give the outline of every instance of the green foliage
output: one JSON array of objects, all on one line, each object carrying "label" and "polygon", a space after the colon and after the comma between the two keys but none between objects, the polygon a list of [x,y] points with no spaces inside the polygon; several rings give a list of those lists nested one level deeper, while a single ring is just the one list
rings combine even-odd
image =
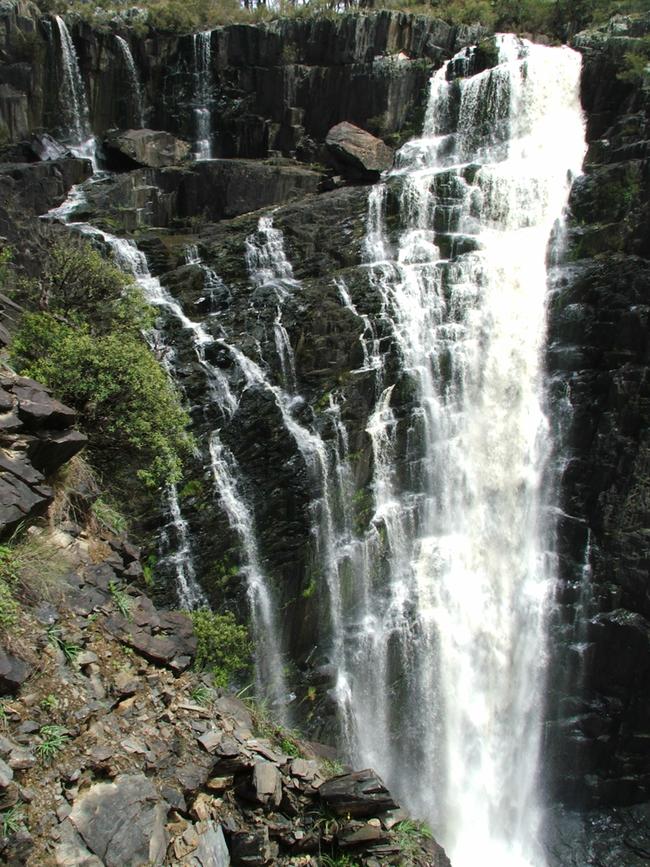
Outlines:
[{"label": "green foliage", "polygon": [[182,409],[178,393],[146,344],[141,332],[151,325],[153,315],[140,290],[127,275],[106,261],[88,244],[77,239],[54,243],[47,257],[39,284],[26,285],[22,292],[47,310],[25,315],[12,343],[11,356],[18,371],[48,384],[63,401],[78,410],[82,427],[88,435],[94,463],[113,474],[116,465],[124,464],[126,455],[140,466],[137,476],[152,489],[180,479],[182,460],[191,447],[191,439],[187,432],[188,417]]},{"label": "green foliage", "polygon": [[217,614],[205,608],[190,612],[198,643],[195,659],[196,670],[206,670],[212,673],[215,685],[223,687],[227,686],[238,676],[249,670],[251,662],[252,646],[247,627],[237,623],[232,613]]},{"label": "green foliage", "polygon": [[111,580],[108,586],[113,600],[121,615],[127,619],[131,619],[131,599],[124,591],[119,583]]},{"label": "green foliage", "polygon": [[213,691],[201,683],[200,685],[195,686],[190,693],[190,699],[195,703],[199,705],[207,705],[213,696]]},{"label": "green foliage", "polygon": [[41,707],[45,710],[52,711],[58,709],[59,705],[59,702],[55,695],[49,694],[42,699],[40,703]]},{"label": "green foliage", "polygon": [[339,760],[321,759],[320,764],[322,772],[326,779],[330,779],[342,775],[344,772],[344,766]]},{"label": "green foliage", "polygon": [[642,82],[650,64],[650,35],[647,35],[637,41],[636,47],[631,52],[625,52],[623,68],[618,75],[619,79],[633,84],[637,84]]},{"label": "green foliage", "polygon": [[13,586],[17,577],[15,557],[12,548],[6,545],[0,545],[0,631],[7,630],[16,623],[19,610],[19,606],[13,595]]},{"label": "green foliage", "polygon": [[184,484],[179,493],[180,498],[183,499],[197,498],[203,496],[204,492],[204,486],[202,481],[198,479],[193,479]]},{"label": "green foliage", "polygon": [[261,737],[276,743],[281,750],[291,757],[298,757],[302,756],[299,733],[279,724],[274,718],[265,702],[250,698],[243,698],[250,712],[255,733]]},{"label": "green foliage", "polygon": [[147,587],[152,588],[155,584],[155,568],[157,564],[157,557],[154,553],[148,555],[146,559],[142,562],[143,576],[144,581]]},{"label": "green foliage", "polygon": [[279,745],[283,752],[290,757],[297,758],[301,756],[302,754],[301,750],[297,743],[290,737],[286,736],[280,739]]},{"label": "green foliage", "polygon": [[59,628],[55,626],[48,627],[46,634],[49,642],[55,647],[59,648],[63,653],[66,660],[71,664],[75,662],[78,656],[81,651],[81,647],[76,643],[68,641],[63,637]]},{"label": "green foliage", "polygon": [[1,829],[3,837],[7,837],[12,834],[17,832],[23,828],[25,823],[24,808],[22,802],[18,802],[13,806],[0,814]]},{"label": "green foliage", "polygon": [[44,762],[48,763],[62,750],[69,739],[68,731],[64,726],[50,724],[41,727],[39,734],[41,738],[41,742],[36,747],[36,753]]},{"label": "green foliage", "polygon": [[352,499],[353,517],[353,524],[356,532],[359,536],[366,531],[374,510],[374,498],[372,493],[369,489],[362,488],[355,492]]},{"label": "green foliage", "polygon": [[221,560],[215,561],[210,568],[209,577],[210,582],[217,586],[220,590],[225,591],[234,579],[239,575],[240,571],[239,567],[231,561],[230,557],[226,556]]},{"label": "green foliage", "polygon": [[63,401],[79,411],[84,430],[88,433],[95,463],[107,469],[117,460],[124,460],[124,453],[135,456],[144,469],[138,471],[138,477],[152,488],[180,479],[182,458],[189,450],[191,441],[186,431],[188,419],[181,407],[178,394],[146,345],[140,338],[123,333],[94,335],[87,325],[71,326],[46,313],[26,314],[12,344],[12,357],[19,371],[49,385]]},{"label": "green foliage", "polygon": [[347,854],[340,854],[335,856],[321,855],[320,858],[321,865],[325,867],[357,867],[359,861],[352,856]]},{"label": "green foliage", "polygon": [[301,593],[301,597],[306,600],[310,599],[315,595],[317,588],[317,581],[315,575],[309,575],[309,580],[306,586]]},{"label": "green foliage", "polygon": [[416,855],[421,848],[423,842],[427,839],[431,839],[433,835],[427,825],[418,821],[408,819],[400,822],[392,829],[393,835],[400,849],[401,854],[405,859],[404,864],[413,864],[415,860]]},{"label": "green foliage", "polygon": [[125,517],[116,509],[100,497],[94,501],[91,507],[91,512],[101,528],[117,535],[124,533],[128,528],[128,523]]},{"label": "green foliage", "polygon": [[[13,252],[11,248],[7,246],[2,246],[0,249],[0,291],[7,291],[10,276],[12,272],[10,267],[13,256]],[[0,136],[0,144],[2,143]]]}]

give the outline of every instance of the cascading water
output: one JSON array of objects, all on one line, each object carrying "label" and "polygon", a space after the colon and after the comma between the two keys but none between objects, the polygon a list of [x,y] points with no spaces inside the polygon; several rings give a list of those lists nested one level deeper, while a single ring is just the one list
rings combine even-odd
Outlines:
[{"label": "cascading water", "polygon": [[81,74],[75,48],[70,33],[64,20],[59,16],[53,16],[57,26],[60,48],[62,78],[60,90],[60,106],[65,122],[65,134],[69,143],[84,151],[79,155],[88,156],[94,152],[94,141],[91,136],[88,107],[83,80]]},{"label": "cascading water", "polygon": [[211,39],[213,34],[209,31],[193,34],[193,41],[195,90],[194,95],[195,149],[195,159],[200,160],[208,160],[212,158],[212,114],[211,105],[213,98],[213,87],[211,63]]},{"label": "cascading water", "polygon": [[143,128],[145,124],[144,117],[144,104],[142,88],[136,65],[128,42],[122,36],[114,35],[128,76],[129,84],[129,92],[131,105],[130,110],[130,123],[136,128]]},{"label": "cascading water", "polygon": [[[210,437],[208,448],[215,493],[233,529],[241,542],[253,630],[256,640],[256,677],[258,696],[268,701],[280,721],[284,720],[288,694],[284,678],[283,657],[273,598],[261,566],[253,517],[240,490],[238,478],[242,475],[234,457],[220,439],[219,430],[215,428]],[[238,398],[232,392],[224,373],[206,359],[206,347],[217,342],[226,346],[220,338],[214,339],[200,323],[194,322],[183,311],[181,306],[150,272],[146,257],[131,240],[119,238],[86,223],[73,222],[74,212],[86,200],[83,187],[73,188],[67,202],[49,213],[50,218],[61,219],[77,231],[110,249],[115,262],[125,271],[133,275],[149,303],[163,310],[189,334],[198,362],[204,372],[211,405],[221,414],[222,420],[230,418],[238,407]],[[182,607],[192,609],[209,605],[208,599],[197,578],[189,529],[182,514],[176,486],[170,486],[167,492],[167,509],[169,520],[162,533],[163,562],[171,566],[176,577],[176,590]],[[166,344],[164,333],[156,332],[157,346],[164,349],[163,364],[173,378],[173,349]],[[203,265],[194,246],[187,253],[188,264]],[[216,281],[220,279],[210,271]]]},{"label": "cascading water", "polygon": [[[545,862],[536,844],[539,818],[536,790],[545,648],[545,624],[553,577],[552,536],[543,479],[549,450],[541,353],[545,333],[546,255],[550,234],[565,205],[573,173],[579,173],[585,149],[579,94],[580,56],[566,48],[545,48],[503,35],[499,40],[499,65],[474,76],[453,78],[465,64],[448,64],[433,76],[423,137],[406,145],[398,155],[397,168],[370,195],[366,248],[370,281],[382,300],[383,314],[401,362],[400,381],[412,384],[408,418],[394,412],[395,386],[384,387],[367,428],[374,454],[374,517],[360,551],[349,554],[356,576],[332,651],[340,673],[338,688],[346,734],[357,761],[377,768],[414,812],[432,823],[456,867],[479,864],[539,866]],[[385,215],[387,195],[398,198],[401,233],[392,239]],[[340,613],[342,587],[331,596]]]}]

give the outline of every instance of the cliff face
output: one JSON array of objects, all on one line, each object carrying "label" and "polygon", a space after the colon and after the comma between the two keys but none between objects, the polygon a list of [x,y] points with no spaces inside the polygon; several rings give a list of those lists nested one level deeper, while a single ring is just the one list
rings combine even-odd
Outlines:
[{"label": "cliff face", "polygon": [[[207,55],[213,86],[210,109],[214,155],[225,159],[173,168],[128,170],[90,189],[78,217],[122,235],[135,232],[151,268],[189,319],[202,322],[213,341],[201,343],[169,307],[161,307],[164,326],[174,344],[174,373],[187,398],[200,449],[178,494],[197,574],[211,602],[237,604],[245,617],[251,552],[242,553],[242,524],[236,526],[217,476],[241,467],[237,482],[254,518],[255,550],[275,595],[302,721],[317,735],[336,737],[328,646],[330,627],[316,588],[323,582],[314,514],[326,484],[296,433],[289,431],[276,391],[281,386],[302,396],[290,409],[303,431],[314,432],[330,454],[345,455],[346,486],[355,496],[336,507],[358,535],[369,529],[374,452],[367,427],[380,394],[367,354],[369,344],[381,352],[396,421],[396,479],[408,479],[409,419],[417,402],[384,315],[381,292],[361,264],[368,216],[368,188],[336,182],[319,170],[281,160],[279,154],[318,161],[329,126],[345,119],[397,140],[416,127],[431,70],[478,35],[427,18],[383,14],[217,28],[210,34]],[[647,801],[650,784],[650,603],[648,522],[650,490],[648,291],[650,284],[650,87],[620,79],[624,57],[650,25],[619,20],[610,29],[578,35],[574,45],[584,56],[582,95],[590,144],[584,174],[573,185],[561,261],[552,273],[547,354],[551,410],[556,434],[561,511],[557,552],[561,578],[552,633],[545,764],[552,797],[571,806],[603,808]],[[79,23],[71,28],[89,98],[90,120],[95,134],[135,124],[134,83],[115,34],[127,40],[140,75],[146,125],[195,140],[198,75],[196,38],[152,33],[141,39],[126,30],[106,34]],[[60,47],[50,19],[40,19],[33,5],[13,1],[0,6],[0,116],[12,140],[44,127],[56,132],[60,121]],[[83,164],[65,160],[65,170],[49,164],[3,170],[0,181],[37,211],[85,173]],[[278,242],[271,230],[281,233],[283,247],[273,246],[274,263],[292,263],[281,279],[251,280],[251,271],[263,269],[262,247]],[[398,233],[398,188],[387,194],[388,232]],[[225,419],[226,389],[216,395],[221,376],[238,399],[236,409]],[[457,243],[443,225],[435,227],[442,246]],[[160,573],[173,583],[173,560],[162,558]],[[214,431],[232,463],[219,463]],[[637,824],[638,815],[625,814],[621,835]],[[2,232],[10,235],[16,225],[5,215]],[[257,371],[242,365],[240,353],[256,363]],[[634,863],[626,849],[621,863]]]},{"label": "cliff face", "polygon": [[648,31],[649,21],[635,25],[618,22],[606,30],[578,35],[574,45],[584,56],[582,99],[588,122],[589,149],[583,175],[574,183],[570,203],[565,260],[555,279],[550,305],[548,363],[551,374],[561,453],[567,459],[561,478],[562,512],[558,550],[562,575],[557,669],[551,678],[561,717],[549,735],[556,761],[553,765],[555,790],[571,804],[630,804],[648,797],[650,782],[648,691],[650,684],[650,584],[648,580],[649,416],[648,343],[650,268],[650,91],[647,83],[628,84],[620,78],[626,52],[634,48],[634,38]]},{"label": "cliff face", "polygon": [[[140,39],[127,30],[99,31],[79,22],[71,30],[88,96],[90,123],[97,136],[112,128],[138,126],[133,83],[120,36],[128,42],[139,73],[144,124],[155,129],[166,129],[192,141],[195,136],[195,114],[200,75],[212,77],[210,105],[216,156],[264,158],[270,151],[299,152],[303,158],[314,158],[329,127],[344,119],[389,136],[416,122],[415,114],[428,80],[430,63],[444,59],[477,36],[481,30],[452,27],[439,20],[384,12],[367,16],[352,15],[322,20],[279,20],[266,25],[232,25],[215,28],[199,49],[195,35],[175,36],[152,32]],[[60,123],[66,112],[60,34],[52,19],[40,17],[37,7],[22,0],[7,0],[0,10],[0,119],[13,141],[41,128],[62,132]]]}]

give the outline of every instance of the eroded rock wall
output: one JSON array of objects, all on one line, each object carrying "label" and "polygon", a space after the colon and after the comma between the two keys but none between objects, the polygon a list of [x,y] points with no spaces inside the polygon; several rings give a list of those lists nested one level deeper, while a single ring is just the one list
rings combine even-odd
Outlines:
[{"label": "eroded rock wall", "polygon": [[616,18],[608,28],[576,36],[575,46],[584,56],[582,91],[589,146],[584,175],[575,182],[571,195],[565,261],[555,280],[550,307],[548,359],[561,452],[567,463],[562,470],[559,552],[562,579],[555,635],[555,668],[550,678],[552,707],[556,718],[548,732],[549,762],[555,795],[574,805],[630,804],[647,799],[650,792],[650,714],[647,697],[650,686],[650,437],[650,81],[625,81],[625,53],[635,49],[635,39],[650,30],[650,19],[635,23]]}]

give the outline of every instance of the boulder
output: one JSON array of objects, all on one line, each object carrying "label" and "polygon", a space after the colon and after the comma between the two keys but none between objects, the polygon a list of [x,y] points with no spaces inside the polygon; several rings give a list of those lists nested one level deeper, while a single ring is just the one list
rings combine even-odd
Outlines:
[{"label": "boulder", "polygon": [[116,131],[109,132],[104,141],[109,164],[116,169],[142,166],[154,169],[177,165],[185,161],[190,156],[190,145],[167,132],[144,129]]},{"label": "boulder", "polygon": [[399,806],[393,799],[390,793],[373,770],[368,769],[340,776],[326,782],[320,786],[319,793],[321,800],[325,806],[337,815],[348,815],[352,817],[368,817],[375,816],[385,811],[395,809]]},{"label": "boulder", "polygon": [[376,180],[382,172],[387,170],[392,166],[394,154],[393,150],[380,139],[366,131],[348,122],[344,121],[332,127],[327,134],[325,141],[328,149],[334,160],[337,167],[351,178],[365,180]]},{"label": "boulder", "polygon": [[269,832],[267,826],[252,832],[236,832],[231,835],[231,852],[232,860],[235,865],[248,865],[248,867],[262,867],[271,863],[272,853],[269,838]]},{"label": "boulder", "polygon": [[29,665],[23,660],[0,649],[0,695],[5,695],[15,693],[30,675],[31,669]]},{"label": "boulder", "polygon": [[281,776],[277,767],[272,762],[261,760],[254,763],[252,781],[255,800],[263,805],[270,805],[279,806],[282,799],[282,793]]},{"label": "boulder", "polygon": [[90,851],[103,861],[107,867],[122,867],[127,864],[163,865],[168,840],[165,824],[167,813],[167,805],[160,797],[151,782],[142,774],[130,775],[126,774],[116,777],[115,782],[95,784],[76,800],[70,814],[70,820]]},{"label": "boulder", "polygon": [[187,867],[230,867],[230,857],[221,826],[207,820],[205,830],[200,833],[198,845],[186,862]]}]

